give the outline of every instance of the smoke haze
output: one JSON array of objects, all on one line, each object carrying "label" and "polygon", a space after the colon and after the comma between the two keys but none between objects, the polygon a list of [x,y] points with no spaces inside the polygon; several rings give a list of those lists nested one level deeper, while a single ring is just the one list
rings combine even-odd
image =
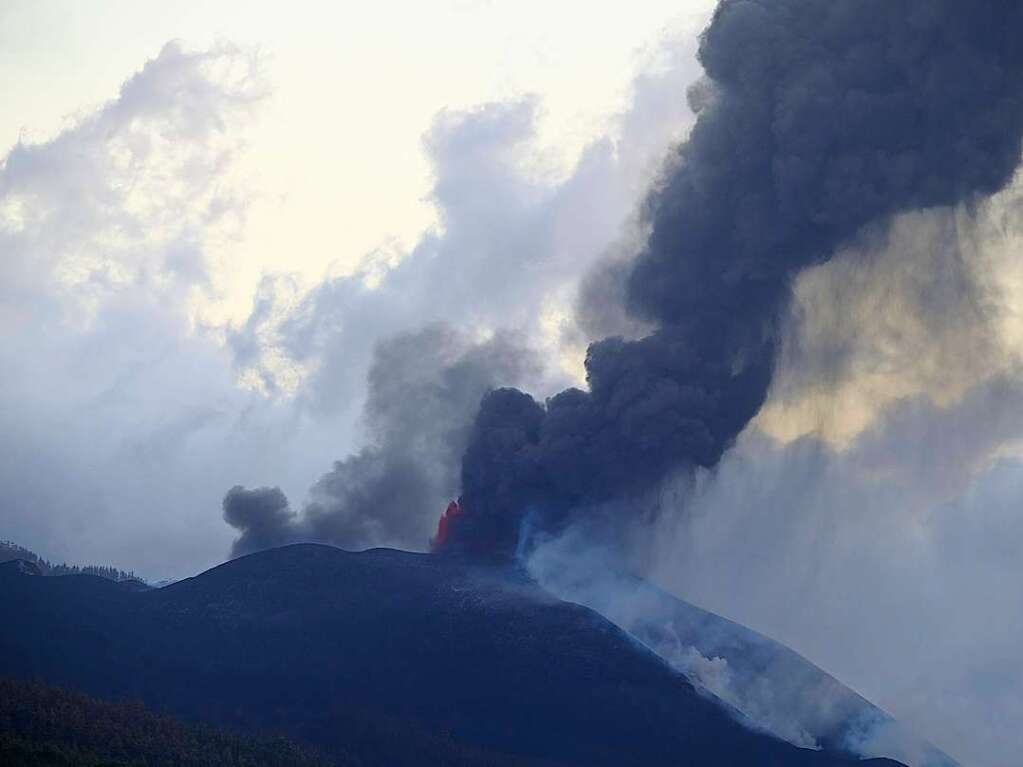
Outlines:
[{"label": "smoke haze", "polygon": [[331,543],[355,549],[383,546],[411,549],[423,548],[436,522],[436,511],[458,490],[458,466],[467,441],[473,410],[485,392],[499,381],[526,381],[537,378],[541,368],[537,358],[506,333],[476,343],[444,325],[434,325],[417,332],[395,336],[377,344],[368,374],[368,394],[362,423],[370,441],[362,450],[339,461],[311,487],[309,499],[299,515],[292,511],[280,488],[230,489],[223,502],[225,520],[242,533],[232,548],[235,556],[292,542],[311,541]]}]

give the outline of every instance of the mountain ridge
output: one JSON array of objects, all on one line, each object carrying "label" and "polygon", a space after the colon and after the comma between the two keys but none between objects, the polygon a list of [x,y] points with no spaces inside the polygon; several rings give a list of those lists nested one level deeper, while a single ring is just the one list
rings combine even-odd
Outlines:
[{"label": "mountain ridge", "polygon": [[[448,740],[463,749],[525,764],[578,765],[675,765],[684,754],[691,764],[834,767],[852,764],[897,765],[891,760],[858,761],[841,754],[801,749],[745,727],[724,708],[623,630],[587,607],[564,602],[543,591],[521,571],[452,558],[382,549],[353,553],[318,544],[298,544],[239,558],[158,590],[130,591],[113,582],[86,576],[41,578],[1,571],[0,608],[13,619],[0,628],[0,675],[36,677],[106,697],[133,696],[184,717],[261,731],[279,731],[329,753],[372,731],[375,721]],[[472,759],[440,755],[435,762],[385,751],[394,745],[378,740],[370,744],[388,764],[472,764]]]}]

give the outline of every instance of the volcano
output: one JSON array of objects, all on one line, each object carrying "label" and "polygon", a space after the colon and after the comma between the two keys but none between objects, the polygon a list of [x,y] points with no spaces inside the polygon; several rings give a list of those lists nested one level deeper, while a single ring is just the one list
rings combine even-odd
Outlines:
[{"label": "volcano", "polygon": [[862,761],[834,749],[802,749],[752,728],[734,708],[693,684],[635,638],[587,607],[554,598],[514,566],[481,565],[461,558],[378,549],[355,554],[324,545],[300,544],[249,555],[163,588],[143,591],[91,576],[40,577],[15,566],[0,566],[0,675],[41,680],[106,698],[138,700],[181,717],[249,731],[283,733],[347,764],[428,765],[646,765],[727,765],[731,767],[839,767],[853,764],[898,765],[887,759]]}]

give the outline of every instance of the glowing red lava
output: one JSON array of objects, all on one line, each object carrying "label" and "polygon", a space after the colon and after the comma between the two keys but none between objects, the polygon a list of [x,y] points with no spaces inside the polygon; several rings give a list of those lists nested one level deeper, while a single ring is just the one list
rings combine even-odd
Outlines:
[{"label": "glowing red lava", "polygon": [[457,501],[453,500],[448,505],[446,509],[440,517],[438,524],[437,531],[432,543],[433,550],[437,550],[443,547],[448,539],[449,531],[449,526],[452,520],[462,514],[462,510]]}]

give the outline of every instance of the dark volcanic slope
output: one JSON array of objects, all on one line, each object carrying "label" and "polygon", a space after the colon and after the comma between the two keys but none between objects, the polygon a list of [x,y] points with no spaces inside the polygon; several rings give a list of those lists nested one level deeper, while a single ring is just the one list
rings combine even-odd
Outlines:
[{"label": "dark volcanic slope", "polygon": [[380,733],[420,731],[483,750],[565,765],[688,765],[826,767],[852,764],[843,757],[799,749],[743,728],[720,705],[696,692],[688,682],[610,623],[588,609],[555,600],[514,572],[478,567],[447,558],[383,550],[352,554],[327,546],[297,545],[245,557],[160,590],[137,592],[92,576],[43,578],[0,567],[0,674],[37,678],[107,696],[134,696],[178,714],[246,727],[279,729],[331,751],[364,742],[368,764],[462,764],[445,752],[443,758],[405,753]]}]

